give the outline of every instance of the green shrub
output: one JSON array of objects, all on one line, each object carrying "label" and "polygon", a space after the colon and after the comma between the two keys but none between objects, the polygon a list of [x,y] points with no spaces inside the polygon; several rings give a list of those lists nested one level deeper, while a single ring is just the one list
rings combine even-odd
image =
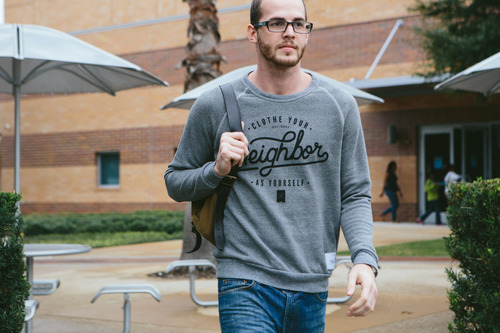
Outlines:
[{"label": "green shrub", "polygon": [[25,306],[24,301],[28,298],[30,287],[25,275],[26,271],[26,266],[24,262],[24,257],[22,239],[22,232],[23,220],[21,216],[16,216],[17,210],[16,204],[22,197],[17,194],[0,192],[0,329],[2,333],[18,333],[22,331],[24,323],[25,313]]},{"label": "green shrub", "polygon": [[124,232],[129,231],[146,232],[157,231],[172,234],[183,230],[183,225],[184,211],[161,211],[139,211],[132,213],[104,213],[78,214],[72,213],[50,214],[34,214],[25,216],[25,235],[30,236],[53,234],[97,233]]},{"label": "green shrub", "polygon": [[455,271],[450,268],[447,273],[453,287],[448,293],[450,308],[454,313],[453,322],[449,324],[449,332],[500,332],[500,207],[500,178],[491,180],[479,180],[473,183],[460,183],[453,186],[450,191],[450,203],[447,213],[448,220],[451,230],[451,235],[446,240],[448,250],[451,256],[459,262],[459,270]]}]

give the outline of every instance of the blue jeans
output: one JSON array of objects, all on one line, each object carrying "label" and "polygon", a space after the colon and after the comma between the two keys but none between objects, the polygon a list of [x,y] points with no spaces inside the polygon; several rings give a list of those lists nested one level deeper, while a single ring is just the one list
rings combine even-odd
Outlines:
[{"label": "blue jeans", "polygon": [[428,209],[424,214],[419,217],[421,221],[425,221],[426,218],[433,212],[437,213],[436,214],[436,224],[440,225],[441,223],[440,212],[439,205],[439,201],[437,200],[433,200],[428,202]]},{"label": "blue jeans", "polygon": [[396,221],[397,214],[397,210],[399,206],[399,202],[397,194],[397,192],[392,190],[385,190],[385,193],[389,199],[392,206],[385,210],[382,214],[383,215],[387,214],[388,212],[392,212],[392,221]]},{"label": "blue jeans", "polygon": [[254,281],[238,279],[218,279],[219,299],[219,316],[222,333],[293,333],[323,333],[325,328],[326,303],[328,296],[328,292],[316,293],[307,293],[277,289]]}]

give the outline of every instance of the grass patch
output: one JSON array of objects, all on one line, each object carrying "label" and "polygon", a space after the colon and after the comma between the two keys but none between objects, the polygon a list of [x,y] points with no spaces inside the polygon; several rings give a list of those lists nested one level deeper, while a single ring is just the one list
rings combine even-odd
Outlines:
[{"label": "grass patch", "polygon": [[[442,238],[440,239],[412,242],[376,247],[378,256],[417,256],[440,257],[448,257],[450,256],[445,244],[445,240]],[[350,255],[350,251],[341,251],[338,255]]]},{"label": "grass patch", "polygon": [[176,239],[182,239],[182,231],[172,233],[152,231],[147,231],[143,232],[116,232],[88,233],[66,234],[51,234],[47,235],[25,236],[24,239],[24,243],[73,243],[89,245],[93,248],[116,246],[141,243],[162,241]]}]

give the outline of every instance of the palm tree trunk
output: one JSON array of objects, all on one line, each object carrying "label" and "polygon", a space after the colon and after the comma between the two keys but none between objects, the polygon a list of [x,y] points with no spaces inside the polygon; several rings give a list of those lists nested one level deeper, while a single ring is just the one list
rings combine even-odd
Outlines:
[{"label": "palm tree trunk", "polygon": [[188,35],[189,41],[186,47],[187,56],[176,68],[186,67],[187,72],[184,87],[184,92],[188,91],[213,79],[221,75],[220,66],[221,61],[225,61],[224,57],[220,56],[219,50],[220,38],[217,11],[215,4],[215,0],[182,0],[189,3],[190,9],[190,18],[188,30]]}]

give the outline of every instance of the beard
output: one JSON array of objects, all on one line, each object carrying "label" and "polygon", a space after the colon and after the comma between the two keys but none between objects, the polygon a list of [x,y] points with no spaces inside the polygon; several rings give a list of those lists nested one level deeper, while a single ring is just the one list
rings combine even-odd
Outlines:
[{"label": "beard", "polygon": [[305,46],[301,47],[294,43],[292,44],[296,47],[295,50],[296,52],[295,57],[280,57],[276,54],[279,47],[274,47],[273,45],[267,44],[261,40],[261,38],[257,35],[257,44],[261,53],[266,60],[278,68],[288,68],[296,66],[302,58],[305,50]]}]

